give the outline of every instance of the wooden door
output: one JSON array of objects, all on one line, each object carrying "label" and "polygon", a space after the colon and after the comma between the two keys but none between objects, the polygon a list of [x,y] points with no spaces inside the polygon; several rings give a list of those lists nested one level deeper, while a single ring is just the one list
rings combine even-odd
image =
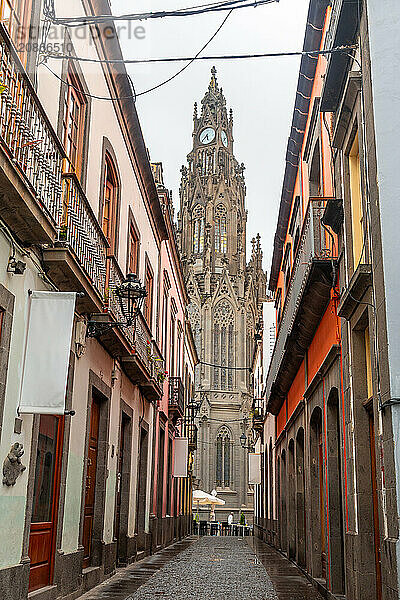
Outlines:
[{"label": "wooden door", "polygon": [[64,425],[64,418],[51,415],[41,415],[40,420],[35,471],[34,490],[31,525],[29,543],[30,571],[29,592],[51,584],[53,575],[56,537],[56,525],[57,521],[62,448]]},{"label": "wooden door", "polygon": [[85,501],[84,514],[83,537],[84,556],[83,561],[83,569],[90,565],[94,517],[95,499],[96,477],[98,450],[100,407],[98,402],[93,397],[92,401],[90,423],[89,443],[88,448],[86,481],[85,486]]},{"label": "wooden door", "polygon": [[322,578],[326,579],[326,546],[325,529],[324,506],[324,490],[323,461],[323,448],[322,433],[320,430],[319,437],[318,451],[319,453],[319,477],[320,499],[320,517],[321,539],[321,572]]},{"label": "wooden door", "polygon": [[378,508],[377,485],[376,459],[375,444],[375,433],[373,413],[372,411],[368,413],[369,421],[370,446],[371,462],[371,478],[372,492],[373,510],[374,532],[375,569],[376,571],[376,596],[377,600],[382,600],[382,584],[381,561],[380,535],[379,530],[379,517]]}]

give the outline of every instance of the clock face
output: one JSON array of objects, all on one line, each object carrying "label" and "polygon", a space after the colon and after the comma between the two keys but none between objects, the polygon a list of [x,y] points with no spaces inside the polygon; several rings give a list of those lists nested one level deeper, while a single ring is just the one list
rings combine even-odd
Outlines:
[{"label": "clock face", "polygon": [[210,127],[206,127],[200,134],[199,139],[202,144],[207,144],[211,142],[215,139],[215,130]]},{"label": "clock face", "polygon": [[228,145],[228,138],[226,132],[223,130],[222,129],[221,135],[221,139],[224,146],[227,147]]}]

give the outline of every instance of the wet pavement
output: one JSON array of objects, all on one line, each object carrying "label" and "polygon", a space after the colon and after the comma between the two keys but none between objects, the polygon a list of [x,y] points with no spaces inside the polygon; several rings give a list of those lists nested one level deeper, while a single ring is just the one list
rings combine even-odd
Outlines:
[{"label": "wet pavement", "polygon": [[265,568],[274,586],[277,600],[322,600],[322,596],[318,592],[314,586],[301,572],[294,564],[267,544],[258,539],[259,538],[247,538],[251,547],[255,553],[257,558]]},{"label": "wet pavement", "polygon": [[293,564],[266,544],[255,538],[221,537],[203,537],[199,539],[190,537],[138,562],[117,571],[116,575],[80,598],[80,600],[152,600],[159,598],[166,600],[263,600],[323,600],[321,595]]}]

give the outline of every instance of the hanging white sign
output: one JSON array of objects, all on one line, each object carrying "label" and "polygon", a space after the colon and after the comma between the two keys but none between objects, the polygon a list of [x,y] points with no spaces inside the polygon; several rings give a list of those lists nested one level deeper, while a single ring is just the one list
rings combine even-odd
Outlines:
[{"label": "hanging white sign", "polygon": [[174,443],[174,454],[173,473],[173,477],[187,477],[188,455],[188,438],[179,437],[181,438],[175,438]]},{"label": "hanging white sign", "polygon": [[63,415],[65,410],[65,401],[68,370],[76,297],[76,293],[34,291],[30,293],[27,333],[19,409],[19,413],[31,413]]},{"label": "hanging white sign", "polygon": [[248,453],[249,461],[249,484],[261,484],[261,455],[258,453]]}]

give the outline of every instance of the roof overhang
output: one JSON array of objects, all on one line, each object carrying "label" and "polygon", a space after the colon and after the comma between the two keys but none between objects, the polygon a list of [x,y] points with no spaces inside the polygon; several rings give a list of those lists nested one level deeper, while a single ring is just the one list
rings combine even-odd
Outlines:
[{"label": "roof overhang", "polygon": [[[340,100],[343,94],[344,88],[351,59],[351,53],[336,52],[331,54],[329,58],[321,100],[321,112],[335,112],[339,105]],[[358,30],[359,12],[358,2],[354,2],[354,0],[342,0],[342,4],[335,24],[336,27],[333,33],[332,46],[335,47],[351,45],[355,43]]]},{"label": "roof overhang", "polygon": [[314,336],[321,319],[330,301],[333,276],[333,265],[331,261],[314,259],[312,263],[307,285],[303,294],[290,335],[287,340],[283,356],[267,402],[267,411],[274,415],[278,414],[288,392]]},{"label": "roof overhang", "polygon": [[[286,162],[277,227],[274,240],[274,247],[269,284],[269,289],[275,292],[282,258],[283,246],[286,236],[290,215],[290,211],[298,169],[298,159],[303,143],[316,69],[318,61],[317,56],[303,55],[301,61],[296,96],[289,141],[287,147]],[[308,12],[306,30],[303,46],[303,51],[319,50],[321,44],[324,24],[326,16],[326,10],[329,4],[329,0],[311,0]]]}]

